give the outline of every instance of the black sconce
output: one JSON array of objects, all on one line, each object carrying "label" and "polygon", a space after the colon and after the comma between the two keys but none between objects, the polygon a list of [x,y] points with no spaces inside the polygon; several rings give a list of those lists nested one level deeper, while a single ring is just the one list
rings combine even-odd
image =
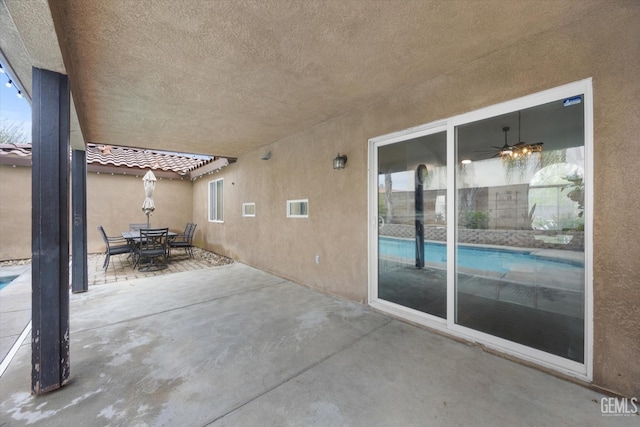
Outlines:
[{"label": "black sconce", "polygon": [[344,169],[347,161],[347,156],[345,155],[341,155],[338,153],[337,157],[333,159],[333,168],[336,169]]}]

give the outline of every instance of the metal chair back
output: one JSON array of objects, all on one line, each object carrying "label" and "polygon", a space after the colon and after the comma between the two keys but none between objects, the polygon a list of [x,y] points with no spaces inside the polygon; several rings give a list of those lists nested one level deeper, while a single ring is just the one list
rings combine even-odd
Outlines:
[{"label": "metal chair back", "polygon": [[103,265],[104,268],[107,269],[112,255],[129,254],[133,252],[133,248],[125,238],[119,236],[117,237],[109,237],[102,226],[98,226],[98,230],[100,233],[106,245],[105,258]]},{"label": "metal chair back", "polygon": [[[160,228],[158,229],[140,229],[139,231],[140,235],[137,250],[136,248],[136,261],[133,267],[137,266],[140,261],[146,259],[149,261],[147,265],[139,268],[148,271],[166,268],[168,264],[168,228]],[[156,259],[162,258],[162,264],[156,263]]]},{"label": "metal chair back", "polygon": [[140,236],[139,249],[144,255],[148,256],[152,253],[162,254],[166,253],[167,244],[168,228],[151,229],[139,228]]}]

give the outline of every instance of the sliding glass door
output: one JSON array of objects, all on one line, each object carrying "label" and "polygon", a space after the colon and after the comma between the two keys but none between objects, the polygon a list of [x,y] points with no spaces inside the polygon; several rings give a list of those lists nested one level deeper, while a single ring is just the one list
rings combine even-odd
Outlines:
[{"label": "sliding glass door", "polygon": [[379,309],[543,364],[586,377],[590,375],[592,330],[591,267],[592,118],[591,81],[586,80],[424,126],[370,140],[370,197],[371,235],[370,304]]},{"label": "sliding glass door", "polygon": [[584,114],[582,97],[576,97],[573,105],[567,106],[560,100],[461,125],[455,127],[457,163],[455,267],[456,323],[504,339],[582,363],[584,359],[584,309],[585,305],[584,232]]},{"label": "sliding glass door", "polygon": [[393,144],[379,146],[378,151],[378,190],[377,195],[378,213],[378,295],[382,299],[441,318],[446,317],[446,178],[446,132],[440,131]]}]

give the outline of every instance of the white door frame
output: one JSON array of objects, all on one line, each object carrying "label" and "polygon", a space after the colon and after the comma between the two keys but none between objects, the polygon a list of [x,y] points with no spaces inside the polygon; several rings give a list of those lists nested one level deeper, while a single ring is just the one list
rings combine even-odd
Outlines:
[{"label": "white door frame", "polygon": [[[485,346],[498,351],[590,382],[593,377],[593,153],[593,102],[592,79],[589,78],[491,106],[443,120],[369,139],[368,154],[368,204],[369,208],[368,217],[369,284],[368,301],[370,306],[384,312]],[[550,102],[573,97],[583,94],[584,110],[585,192],[584,212],[585,224],[585,252],[584,363],[575,362],[564,358],[456,324],[454,320],[455,306],[455,244],[456,240],[455,205],[455,152],[455,130],[457,126]],[[379,147],[438,132],[447,130],[447,318],[443,319],[378,298],[378,154]]]}]

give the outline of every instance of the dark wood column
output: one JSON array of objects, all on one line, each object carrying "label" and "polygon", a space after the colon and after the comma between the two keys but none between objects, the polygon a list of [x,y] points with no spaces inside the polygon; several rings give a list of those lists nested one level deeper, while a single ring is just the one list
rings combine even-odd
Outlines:
[{"label": "dark wood column", "polygon": [[75,293],[86,292],[88,288],[87,243],[87,229],[86,220],[87,216],[86,203],[86,175],[87,167],[85,151],[73,149],[72,152],[72,221],[72,291]]},{"label": "dark wood column", "polygon": [[60,388],[69,380],[69,185],[69,122],[70,96],[67,76],[43,69],[32,68],[32,77],[32,272],[32,393],[40,394]]}]

